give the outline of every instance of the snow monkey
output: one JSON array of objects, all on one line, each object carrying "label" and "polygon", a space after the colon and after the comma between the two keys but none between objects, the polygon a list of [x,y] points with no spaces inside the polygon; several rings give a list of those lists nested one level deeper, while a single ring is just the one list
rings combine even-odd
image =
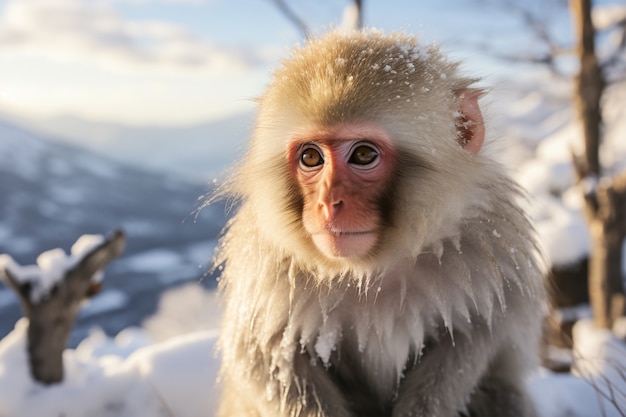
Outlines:
[{"label": "snow monkey", "polygon": [[259,99],[258,120],[246,153],[218,194],[235,201],[237,208],[225,231],[215,259],[222,270],[220,285],[226,300],[221,340],[223,396],[218,414],[223,417],[395,416],[436,417],[526,417],[535,415],[523,378],[536,364],[544,298],[542,263],[529,222],[517,202],[522,193],[482,147],[486,132],[478,101],[483,92],[473,86],[478,80],[461,75],[458,63],[450,61],[436,46],[423,46],[409,35],[368,31],[345,34],[332,32],[295,49],[275,72],[266,93]]}]

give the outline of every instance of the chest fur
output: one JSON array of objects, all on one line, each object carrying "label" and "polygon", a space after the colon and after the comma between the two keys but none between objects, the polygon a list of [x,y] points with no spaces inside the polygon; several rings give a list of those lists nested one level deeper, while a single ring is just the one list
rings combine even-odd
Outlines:
[{"label": "chest fur", "polygon": [[[451,333],[453,328],[467,327],[469,319],[464,317],[467,308],[443,310],[417,288],[407,288],[390,285],[378,287],[367,293],[348,290],[327,293],[306,302],[295,302],[283,340],[283,348],[287,349],[286,355],[305,352],[321,366],[327,367],[329,371],[361,376],[378,396],[386,399],[394,395],[407,364],[417,360],[426,341],[440,337],[446,326]],[[450,290],[448,296],[466,305],[467,298]]]}]

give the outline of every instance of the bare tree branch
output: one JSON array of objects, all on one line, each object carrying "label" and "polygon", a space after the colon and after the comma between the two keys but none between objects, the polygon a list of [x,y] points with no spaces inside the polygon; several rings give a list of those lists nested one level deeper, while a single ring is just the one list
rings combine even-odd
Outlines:
[{"label": "bare tree branch", "polygon": [[358,21],[357,26],[360,30],[363,26],[363,4],[362,0],[354,0],[354,3],[357,9],[358,15]]},{"label": "bare tree branch", "polygon": [[[626,17],[616,22],[602,31],[606,32],[613,30],[617,30],[620,38],[613,51],[611,51],[601,64],[600,63],[607,84],[620,83],[624,78],[626,70]],[[620,74],[616,76],[615,74]]]},{"label": "bare tree branch", "polygon": [[287,4],[284,0],[273,0],[274,3],[283,14],[301,31],[305,39],[309,39],[311,36],[311,32],[308,26]]}]

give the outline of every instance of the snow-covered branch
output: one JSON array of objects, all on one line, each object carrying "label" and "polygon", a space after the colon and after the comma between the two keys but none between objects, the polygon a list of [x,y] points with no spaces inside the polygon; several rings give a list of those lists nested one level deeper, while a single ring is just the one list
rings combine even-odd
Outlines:
[{"label": "snow-covered branch", "polygon": [[0,275],[6,284],[17,292],[25,314],[29,321],[28,334],[28,349],[31,371],[35,380],[46,384],[60,382],[63,378],[62,353],[82,302],[99,291],[102,278],[102,269],[112,260],[120,255],[125,245],[125,236],[121,231],[117,231],[107,238],[97,235],[84,235],[72,246],[70,255],[66,255],[62,249],[56,249],[42,253],[37,259],[37,265],[20,266],[8,255],[0,255]]}]

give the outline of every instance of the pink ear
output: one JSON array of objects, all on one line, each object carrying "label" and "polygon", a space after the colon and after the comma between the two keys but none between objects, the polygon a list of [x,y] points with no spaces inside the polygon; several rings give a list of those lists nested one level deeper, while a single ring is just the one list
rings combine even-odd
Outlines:
[{"label": "pink ear", "polygon": [[459,141],[465,149],[474,154],[478,153],[483,145],[485,134],[484,121],[478,104],[478,100],[483,93],[481,90],[471,89],[465,89],[456,93],[460,100],[460,110],[461,114],[457,121],[458,132],[459,136]]}]

